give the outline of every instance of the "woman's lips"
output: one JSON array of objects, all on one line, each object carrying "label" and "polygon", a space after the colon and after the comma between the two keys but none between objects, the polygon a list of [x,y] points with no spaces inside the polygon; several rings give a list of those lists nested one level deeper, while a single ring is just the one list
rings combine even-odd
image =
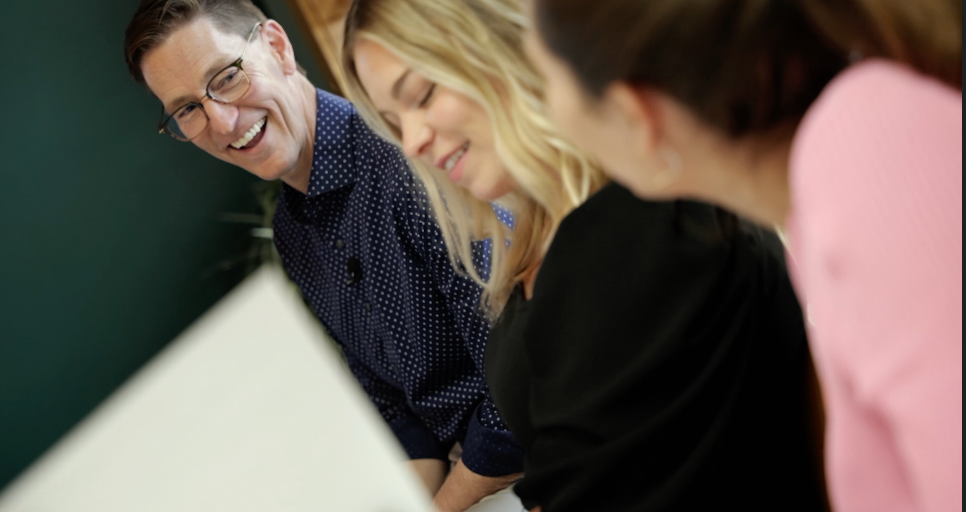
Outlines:
[{"label": "woman's lips", "polygon": [[470,143],[468,141],[441,159],[436,163],[436,167],[444,171],[449,175],[451,180],[456,181],[458,176],[454,178],[454,174],[462,174],[462,163],[470,147]]},{"label": "woman's lips", "polygon": [[456,162],[448,173],[448,177],[452,182],[457,183],[460,179],[464,173],[466,161],[469,150],[470,149],[466,149]]}]

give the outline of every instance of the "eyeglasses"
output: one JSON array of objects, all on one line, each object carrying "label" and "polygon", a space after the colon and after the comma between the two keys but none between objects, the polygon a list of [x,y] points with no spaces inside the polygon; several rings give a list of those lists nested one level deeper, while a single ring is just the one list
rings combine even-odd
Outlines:
[{"label": "eyeglasses", "polygon": [[[256,32],[263,23],[259,22],[253,27],[241,56],[235,61],[218,72],[209,82],[206,87],[205,97],[223,104],[228,104],[240,99],[249,91],[251,83],[250,79],[243,69],[242,64],[246,52]],[[179,107],[170,116],[166,116],[162,105],[161,121],[159,123],[159,134],[166,133],[181,141],[190,141],[200,135],[207,127],[209,119],[202,103],[203,98],[197,102],[187,103]]]}]

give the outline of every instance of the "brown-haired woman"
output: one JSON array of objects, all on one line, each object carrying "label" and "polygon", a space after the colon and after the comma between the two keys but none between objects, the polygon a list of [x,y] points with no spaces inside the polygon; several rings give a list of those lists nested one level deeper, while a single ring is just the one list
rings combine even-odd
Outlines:
[{"label": "brown-haired woman", "polygon": [[807,304],[810,336],[828,408],[827,475],[834,509],[841,511],[949,511],[962,509],[962,5],[960,1],[846,0],[716,0],[697,2],[674,0],[533,0],[531,12],[536,31],[529,40],[530,54],[549,80],[548,101],[557,123],[574,141],[601,160],[611,176],[644,198],[696,198],[715,203],[786,234],[791,269],[800,299]]}]

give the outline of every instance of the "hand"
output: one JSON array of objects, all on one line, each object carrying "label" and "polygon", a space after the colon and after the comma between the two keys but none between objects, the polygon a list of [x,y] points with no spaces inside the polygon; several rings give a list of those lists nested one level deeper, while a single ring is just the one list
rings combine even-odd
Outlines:
[{"label": "hand", "polygon": [[522,477],[522,473],[498,477],[485,477],[472,472],[459,459],[433,500],[440,512],[463,512],[485,497],[495,493],[511,485]]},{"label": "hand", "polygon": [[436,459],[415,459],[407,462],[407,464],[418,476],[427,489],[430,496],[434,496],[438,492],[444,481],[448,469],[449,463],[445,461]]}]

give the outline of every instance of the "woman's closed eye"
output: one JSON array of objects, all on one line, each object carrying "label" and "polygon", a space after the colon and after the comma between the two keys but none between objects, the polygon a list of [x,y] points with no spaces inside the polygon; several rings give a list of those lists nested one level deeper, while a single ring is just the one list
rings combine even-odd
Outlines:
[{"label": "woman's closed eye", "polygon": [[426,106],[432,98],[434,92],[436,87],[434,82],[428,89],[420,101],[418,105],[421,108]]}]

